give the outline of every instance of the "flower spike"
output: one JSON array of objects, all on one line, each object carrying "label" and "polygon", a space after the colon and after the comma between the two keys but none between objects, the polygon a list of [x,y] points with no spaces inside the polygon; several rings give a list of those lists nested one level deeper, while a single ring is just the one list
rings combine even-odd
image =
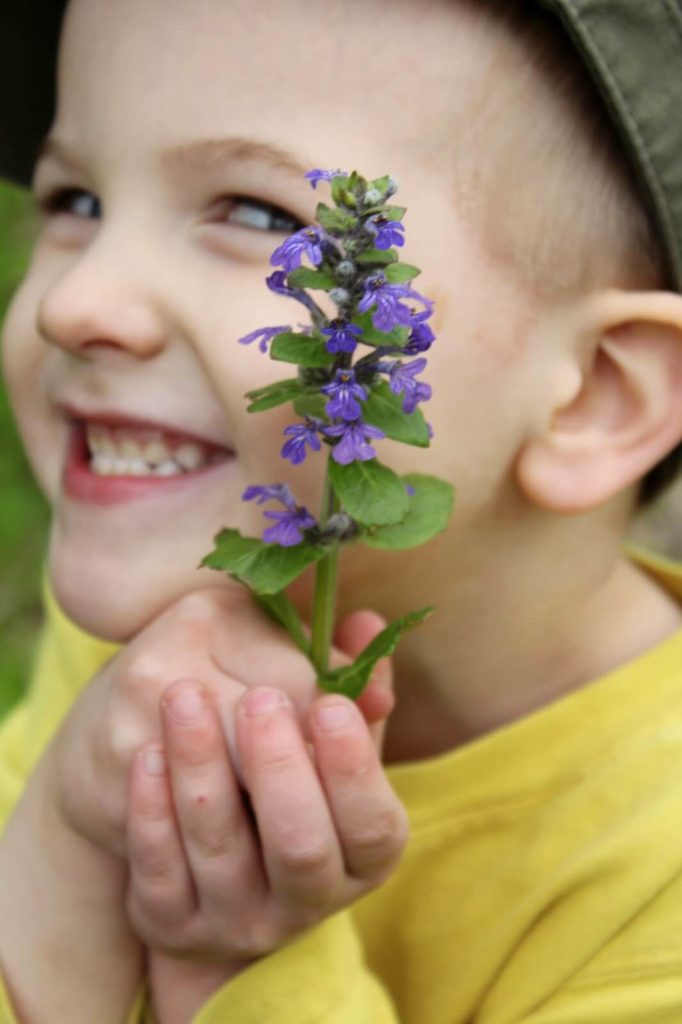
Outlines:
[{"label": "flower spike", "polygon": [[[419,378],[436,335],[429,324],[434,304],[409,284],[420,271],[398,258],[405,244],[404,208],[387,204],[399,185],[390,174],[369,180],[358,173],[314,168],[304,175],[314,190],[322,182],[329,184],[333,206],[319,202],[315,222],[292,233],[272,253],[266,284],[272,294],[297,301],[309,312],[310,325],[261,327],[238,338],[240,345],[257,344],[270,358],[295,370],[247,393],[250,413],[261,413],[291,402],[299,420],[284,427],[280,456],[295,468],[325,452],[326,468],[319,520],[297,501],[287,483],[247,486],[241,498],[259,506],[274,503],[262,513],[268,524],[258,539],[227,528],[216,536],[216,550],[201,563],[224,571],[253,590],[262,606],[289,631],[295,643],[312,659],[320,687],[358,698],[378,659],[392,653],[401,632],[423,620],[429,609],[406,615],[390,624],[350,666],[328,668],[339,552],[347,545],[359,541],[378,548],[400,549],[420,545],[445,528],[452,507],[452,486],[419,473],[401,477],[377,459],[377,442],[386,439],[427,448],[434,433],[419,407],[431,397],[431,387]],[[315,563],[316,573],[310,637],[285,589]],[[322,303],[312,298],[314,292],[325,294]]]}]

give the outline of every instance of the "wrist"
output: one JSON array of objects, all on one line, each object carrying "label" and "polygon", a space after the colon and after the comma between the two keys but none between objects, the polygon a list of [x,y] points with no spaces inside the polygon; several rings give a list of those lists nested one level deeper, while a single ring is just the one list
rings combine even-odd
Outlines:
[{"label": "wrist", "polygon": [[163,954],[150,951],[148,961],[148,977],[155,1018],[159,1024],[187,1024],[213,995],[252,964],[255,960],[223,963],[190,961],[171,958]]}]

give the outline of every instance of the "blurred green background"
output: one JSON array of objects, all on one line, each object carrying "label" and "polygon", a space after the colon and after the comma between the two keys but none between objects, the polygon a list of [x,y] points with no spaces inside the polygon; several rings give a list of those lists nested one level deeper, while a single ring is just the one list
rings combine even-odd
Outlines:
[{"label": "blurred green background", "polygon": [[[4,386],[0,378],[0,716],[17,698],[25,684],[35,645],[40,616],[40,574],[45,548],[48,516],[46,504],[37,490],[22,452],[9,407]],[[32,225],[32,205],[25,191],[0,183],[0,323],[4,318],[7,303],[23,272],[29,254]]]},{"label": "blurred green background", "polygon": [[[0,375],[0,580],[0,715],[4,714],[22,692],[30,667],[40,622],[40,574],[45,552],[48,516],[47,508],[35,485],[20,446]],[[0,325],[10,297],[25,270],[35,229],[32,201],[27,193],[0,181]],[[682,560],[682,480],[666,496],[649,510],[632,529],[635,540]]]}]

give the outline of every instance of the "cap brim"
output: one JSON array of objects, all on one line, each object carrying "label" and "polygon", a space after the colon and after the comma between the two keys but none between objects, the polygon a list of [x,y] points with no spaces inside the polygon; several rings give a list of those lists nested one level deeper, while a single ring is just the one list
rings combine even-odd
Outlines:
[{"label": "cap brim", "polygon": [[58,37],[67,0],[1,0],[0,7],[0,176],[24,185],[29,185],[40,144],[50,127],[54,113],[54,88]]}]

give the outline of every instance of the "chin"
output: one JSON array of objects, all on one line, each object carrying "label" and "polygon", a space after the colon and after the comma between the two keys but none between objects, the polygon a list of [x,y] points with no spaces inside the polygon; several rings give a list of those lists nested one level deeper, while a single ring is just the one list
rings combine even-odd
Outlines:
[{"label": "chin", "polygon": [[87,633],[99,639],[120,644],[128,642],[185,591],[178,585],[178,593],[168,593],[166,587],[160,588],[156,580],[154,588],[130,578],[128,572],[122,577],[122,565],[102,564],[81,558],[73,560],[56,551],[51,551],[48,563],[49,579],[55,597],[61,609],[70,620]]}]

